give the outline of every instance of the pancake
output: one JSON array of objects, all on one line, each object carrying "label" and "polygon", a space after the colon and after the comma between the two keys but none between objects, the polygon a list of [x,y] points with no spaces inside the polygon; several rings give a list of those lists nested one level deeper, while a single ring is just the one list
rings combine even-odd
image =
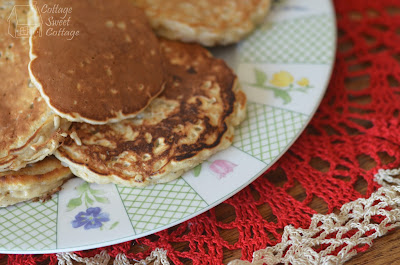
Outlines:
[{"label": "pancake", "polygon": [[10,170],[17,170],[25,166],[29,163],[33,163],[41,160],[53,153],[55,149],[59,146],[59,142],[64,140],[63,135],[69,127],[70,123],[56,115],[41,98],[40,94],[30,81],[28,70],[29,56],[29,42],[27,37],[17,38],[12,36],[11,33],[16,33],[16,29],[13,23],[9,30],[9,24],[7,20],[9,16],[14,17],[14,13],[18,18],[20,24],[25,24],[27,19],[27,13],[29,10],[28,1],[3,1],[0,5],[0,70],[1,90],[0,97],[0,172]]},{"label": "pancake", "polygon": [[[165,75],[158,41],[149,24],[143,11],[137,8],[128,0],[121,0],[105,1],[99,0],[81,1],[59,0],[39,0],[30,6],[34,13],[34,21],[38,22],[40,17],[43,22],[42,28],[38,27],[30,39],[31,49],[31,62],[29,68],[31,78],[52,110],[69,121],[97,124],[104,124],[134,117],[148,105],[152,99],[162,92],[165,82]],[[66,24],[59,26],[54,26],[52,21],[60,21]],[[55,13],[64,9],[69,9],[71,13]]]},{"label": "pancake", "polygon": [[35,199],[40,199],[44,200],[50,198],[48,197],[59,190],[61,185],[67,180],[72,177],[71,171],[66,167],[62,166],[61,162],[52,156],[51,156],[39,162],[31,165],[18,171],[9,171],[0,173],[0,207],[4,207],[15,204],[19,202]]},{"label": "pancake", "polygon": [[161,183],[173,180],[205,160],[215,153],[230,146],[234,136],[234,129],[245,117],[246,96],[239,88],[236,75],[222,60],[213,58],[207,50],[198,45],[165,40],[161,40],[161,47],[167,62],[166,69],[168,75],[166,88],[162,94],[150,104],[148,108],[136,118],[123,121],[119,123],[97,126],[86,124],[72,124],[71,131],[74,139],[68,138],[55,154],[57,158],[69,166],[74,174],[89,182],[102,183],[114,183],[126,186],[136,186],[141,187],[152,184]]},{"label": "pancake", "polygon": [[162,0],[132,0],[134,4],[143,9],[148,17],[153,28],[159,36],[162,36],[170,39],[188,42],[196,42],[206,46],[225,45],[237,42],[253,31],[258,24],[260,24],[269,10],[271,0],[170,0],[166,1]]}]

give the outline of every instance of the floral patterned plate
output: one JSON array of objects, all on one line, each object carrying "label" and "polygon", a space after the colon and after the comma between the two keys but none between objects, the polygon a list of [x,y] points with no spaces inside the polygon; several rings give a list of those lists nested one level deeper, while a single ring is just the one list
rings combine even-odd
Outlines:
[{"label": "floral patterned plate", "polygon": [[156,185],[142,189],[124,187],[116,185],[103,185],[89,184],[77,178],[67,182],[61,192],[45,203],[35,202],[23,203],[0,210],[0,253],[43,253],[73,251],[100,247],[126,241],[147,235],[180,223],[207,210],[233,195],[250,183],[275,162],[289,147],[300,134],[316,110],[328,84],[333,62],[336,40],[334,12],[330,0],[281,0],[275,2],[271,12],[263,25],[249,37],[236,46],[225,47],[212,50],[215,55],[225,59],[238,75],[242,86],[248,97],[248,109],[247,118],[236,131],[233,146],[226,150],[215,155],[180,178],[170,183]]}]

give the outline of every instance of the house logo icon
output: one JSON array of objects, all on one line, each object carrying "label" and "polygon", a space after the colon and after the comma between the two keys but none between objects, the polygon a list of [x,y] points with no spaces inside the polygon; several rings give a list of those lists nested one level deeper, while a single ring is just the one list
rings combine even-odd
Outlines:
[{"label": "house logo icon", "polygon": [[7,20],[9,24],[8,28],[8,32],[12,37],[17,38],[28,38],[34,33],[35,29],[39,28],[39,36],[42,36],[42,19],[39,12],[38,19],[35,21],[28,19],[25,17],[21,17],[21,15],[27,13],[23,10],[29,10],[30,6],[28,5],[15,5],[12,10]]}]

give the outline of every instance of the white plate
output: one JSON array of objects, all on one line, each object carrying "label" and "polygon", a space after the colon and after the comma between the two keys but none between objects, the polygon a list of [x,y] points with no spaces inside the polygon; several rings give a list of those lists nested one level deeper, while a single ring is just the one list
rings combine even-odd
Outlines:
[{"label": "white plate", "polygon": [[[270,14],[264,24],[254,33],[238,45],[213,50],[214,54],[225,59],[238,74],[241,84],[248,97],[248,117],[236,131],[234,143],[232,147],[212,157],[192,171],[175,181],[142,189],[117,186],[88,184],[79,179],[68,181],[61,192],[45,203],[30,202],[20,204],[0,210],[0,253],[46,253],[74,251],[100,247],[127,241],[148,235],[180,223],[208,210],[238,192],[255,179],[274,163],[290,146],[303,130],[316,110],[324,94],[329,80],[335,53],[336,35],[334,11],[330,0],[289,0],[276,1]],[[98,217],[98,222],[93,226],[86,225],[85,218]]]}]

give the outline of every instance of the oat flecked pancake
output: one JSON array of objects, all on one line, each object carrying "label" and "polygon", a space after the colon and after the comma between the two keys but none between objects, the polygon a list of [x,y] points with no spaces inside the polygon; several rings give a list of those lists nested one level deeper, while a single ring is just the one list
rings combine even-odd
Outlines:
[{"label": "oat flecked pancake", "polygon": [[257,25],[261,23],[269,10],[271,0],[169,0],[131,0],[136,5],[144,10],[149,19],[152,26],[158,35],[175,40],[179,40],[187,42],[196,42],[206,46],[225,45],[237,42],[254,30]]},{"label": "oat flecked pancake", "polygon": [[64,167],[57,159],[52,156],[50,156],[39,162],[30,165],[18,171],[0,172],[0,207],[5,207],[16,203],[33,199],[44,200],[49,198],[54,193],[60,190],[62,184],[73,176],[68,167]]},{"label": "oat flecked pancake", "polygon": [[152,102],[146,110],[134,119],[125,120],[119,123],[98,126],[77,123],[72,125],[71,130],[74,139],[70,138],[66,140],[63,146],[57,150],[56,157],[68,165],[74,174],[90,182],[101,183],[114,183],[129,186],[142,186],[170,181],[180,176],[217,152],[230,146],[234,136],[234,128],[245,118],[246,96],[239,88],[236,76],[233,72],[222,60],[213,58],[207,50],[198,45],[165,40],[161,40],[161,45],[163,52],[167,59],[167,70],[168,76],[166,88],[162,94]]},{"label": "oat flecked pancake", "polygon": [[[158,95],[162,92],[165,82],[165,75],[158,41],[149,24],[143,11],[136,7],[128,0],[115,0],[111,1],[95,0],[82,1],[60,0],[37,0],[31,1],[31,8],[34,12],[33,20],[37,22],[43,21],[42,26],[37,28],[30,41],[31,47],[31,61],[29,69],[32,80],[50,107],[59,115],[71,121],[95,124],[104,124],[134,117],[141,111]],[[53,21],[62,21],[63,25],[54,27]],[[69,13],[56,13],[70,9]]]},{"label": "oat flecked pancake", "polygon": [[31,84],[28,71],[29,55],[29,44],[28,35],[24,35],[20,36],[21,33],[15,24],[6,22],[8,18],[12,19],[17,16],[20,24],[26,23],[29,6],[28,1],[2,1],[0,4],[0,78],[1,82],[0,95],[0,172],[10,170],[17,170],[31,163],[42,160],[47,156],[53,153],[55,149],[59,146],[59,142],[64,139],[63,135],[69,127],[70,123],[56,115],[47,105],[42,99],[38,90]]}]

